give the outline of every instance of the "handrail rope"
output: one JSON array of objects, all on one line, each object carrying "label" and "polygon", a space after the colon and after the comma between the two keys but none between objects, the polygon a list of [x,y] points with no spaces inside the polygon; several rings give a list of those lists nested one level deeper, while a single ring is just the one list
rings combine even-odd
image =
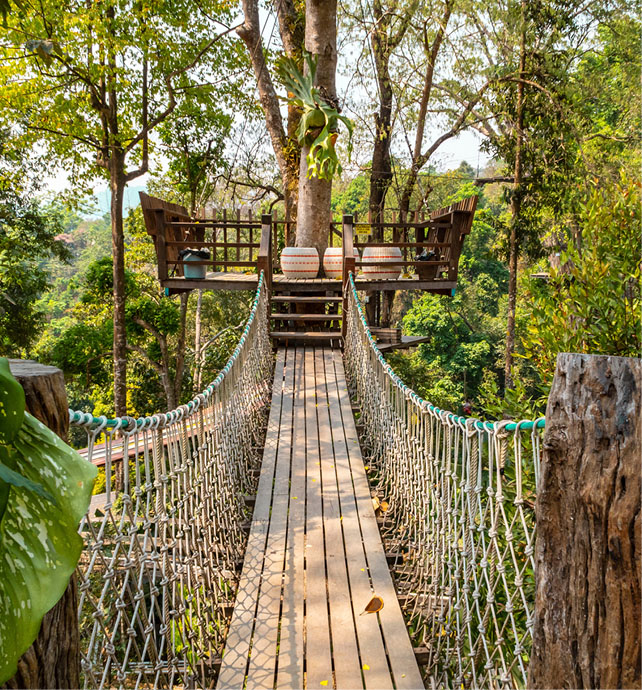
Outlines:
[{"label": "handrail rope", "polygon": [[208,385],[203,391],[187,403],[165,413],[159,413],[151,416],[135,418],[129,416],[110,418],[103,416],[96,417],[89,413],[69,409],[70,424],[78,425],[90,429],[94,427],[108,428],[114,431],[121,429],[132,432],[135,428],[142,429],[156,427],[182,419],[186,413],[190,414],[198,409],[221,385],[241,351],[246,341],[257,311],[262,290],[264,286],[264,273],[262,269],[259,275],[257,287],[251,310],[243,332],[235,349],[213,382]]},{"label": "handrail rope", "polygon": [[508,432],[512,431],[540,429],[545,427],[545,417],[541,417],[534,420],[521,420],[517,422],[507,422],[507,420],[500,420],[493,422],[479,420],[475,418],[458,416],[448,410],[442,410],[431,403],[421,398],[417,393],[404,383],[387,362],[378,347],[368,325],[363,308],[358,296],[354,280],[354,274],[350,271],[349,279],[352,295],[364,329],[371,347],[385,371],[396,385],[419,406],[426,408],[438,415],[456,423],[467,426],[470,421],[474,427],[480,430],[493,431],[502,429]]}]

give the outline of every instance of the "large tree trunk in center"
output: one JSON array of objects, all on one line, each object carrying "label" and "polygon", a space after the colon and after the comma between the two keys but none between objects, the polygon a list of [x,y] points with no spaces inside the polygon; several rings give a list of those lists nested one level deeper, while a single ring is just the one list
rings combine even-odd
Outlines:
[{"label": "large tree trunk in center", "polygon": [[[302,147],[300,162],[296,246],[316,247],[321,260],[327,245],[331,219],[331,195],[332,185],[331,181],[307,177],[307,163],[306,158],[309,153],[309,146]],[[336,96],[335,76],[337,59],[336,46],[336,0],[307,0],[306,8],[305,49],[317,59],[317,69],[315,85],[323,88],[330,98]]]},{"label": "large tree trunk in center", "polygon": [[114,372],[114,400],[115,414],[120,417],[127,414],[126,388],[127,368],[126,355],[127,351],[126,334],[124,237],[123,222],[123,203],[125,186],[124,155],[114,152],[110,162],[111,217],[113,262],[113,350]]}]

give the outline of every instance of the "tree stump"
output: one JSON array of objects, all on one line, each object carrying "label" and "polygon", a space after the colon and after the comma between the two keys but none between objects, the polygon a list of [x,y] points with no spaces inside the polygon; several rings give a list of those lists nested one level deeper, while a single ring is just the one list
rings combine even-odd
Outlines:
[{"label": "tree stump", "polygon": [[537,537],[535,552],[536,566],[536,593],[533,644],[529,673],[529,688],[639,688],[641,684],[640,661],[640,554],[642,546],[640,516],[641,489],[640,470],[642,423],[640,412],[642,368],[640,359],[560,353],[548,403],[536,509]]},{"label": "tree stump", "polygon": [[[32,646],[25,652],[19,661],[17,674],[5,684],[5,688],[80,688],[79,660],[80,656],[78,621],[78,591],[76,575],[74,573],[64,594],[57,604],[44,616],[39,634]],[[69,425],[68,406],[63,372],[54,367],[41,365],[29,360],[9,360],[11,372],[24,388],[27,411],[66,441]]]}]

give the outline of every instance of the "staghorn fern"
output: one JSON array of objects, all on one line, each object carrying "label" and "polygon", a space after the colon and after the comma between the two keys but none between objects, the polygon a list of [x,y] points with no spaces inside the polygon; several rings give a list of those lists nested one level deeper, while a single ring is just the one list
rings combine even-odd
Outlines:
[{"label": "staghorn fern", "polygon": [[325,96],[314,85],[317,65],[316,60],[308,53],[303,53],[308,69],[306,74],[302,74],[294,60],[286,56],[281,57],[277,63],[277,73],[281,82],[288,91],[288,101],[303,110],[297,131],[297,138],[300,145],[311,147],[306,159],[307,165],[307,177],[331,180],[335,174],[341,174],[342,169],[335,150],[339,121],[344,123],[348,131],[348,156],[352,151],[352,143],[353,124],[350,119],[339,114],[338,106]]}]

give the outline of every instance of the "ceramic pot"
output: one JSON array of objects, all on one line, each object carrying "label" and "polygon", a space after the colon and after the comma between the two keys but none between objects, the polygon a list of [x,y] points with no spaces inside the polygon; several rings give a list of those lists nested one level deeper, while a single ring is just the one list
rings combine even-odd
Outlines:
[{"label": "ceramic pot", "polygon": [[[323,261],[323,265],[326,276],[332,278],[342,278],[343,260],[343,247],[330,247],[325,250]],[[354,248],[354,256],[357,261],[360,258],[358,249]]]},{"label": "ceramic pot", "polygon": [[[397,279],[401,274],[403,266],[394,262],[403,258],[400,247],[389,246],[387,247],[365,247],[363,250],[363,258],[362,269],[364,279],[376,280]],[[369,266],[368,263],[389,263],[391,266]]]},{"label": "ceramic pot", "polygon": [[289,278],[313,278],[317,277],[320,263],[317,250],[313,247],[285,247],[281,254],[281,266],[283,274]]}]

